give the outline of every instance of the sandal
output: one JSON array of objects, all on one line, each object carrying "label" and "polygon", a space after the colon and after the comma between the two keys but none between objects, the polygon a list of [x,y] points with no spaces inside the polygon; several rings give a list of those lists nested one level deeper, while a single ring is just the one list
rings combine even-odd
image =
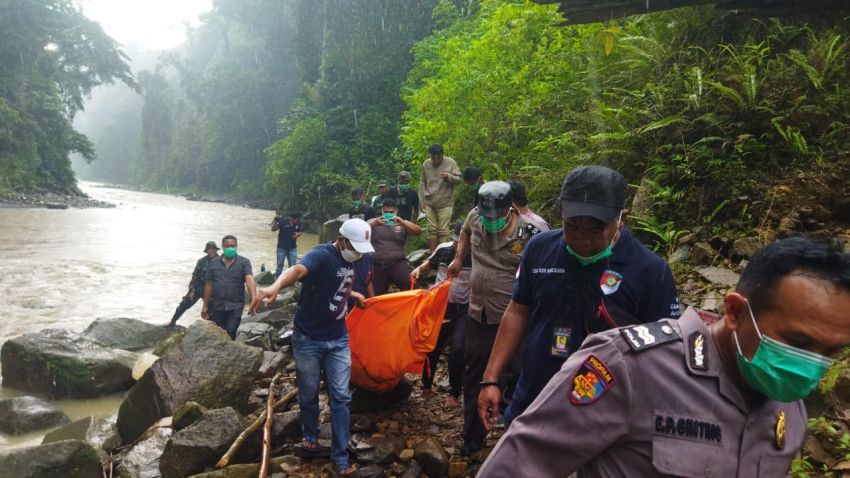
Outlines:
[{"label": "sandal", "polygon": [[314,437],[305,436],[300,444],[296,445],[294,450],[296,455],[307,458],[316,457],[327,456],[330,451],[328,447],[320,445]]},{"label": "sandal", "polygon": [[355,468],[347,463],[334,463],[334,472],[336,476],[349,476],[353,474],[356,470]]}]

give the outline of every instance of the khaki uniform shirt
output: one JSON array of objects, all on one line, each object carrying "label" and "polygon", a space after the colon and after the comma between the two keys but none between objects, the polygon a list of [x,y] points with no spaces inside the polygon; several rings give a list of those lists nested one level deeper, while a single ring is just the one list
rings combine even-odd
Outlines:
[{"label": "khaki uniform shirt", "polygon": [[806,435],[806,414],[802,401],[782,403],[766,399],[755,405],[747,403],[738,388],[726,374],[713,340],[698,311],[689,308],[678,321],[669,320],[617,329],[590,336],[583,347],[569,358],[528,409],[513,422],[479,472],[478,477],[565,477],[577,470],[580,477],[649,477],[664,476],[742,478],[786,476],[791,462],[802,445]]},{"label": "khaki uniform shirt", "polygon": [[511,235],[503,237],[499,234],[490,234],[484,230],[476,207],[469,214],[463,226],[463,231],[470,239],[470,246],[472,265],[469,281],[470,288],[469,317],[481,323],[482,310],[486,313],[486,324],[498,324],[511,299],[513,287],[523,250],[528,240],[539,230],[529,224],[516,210],[511,210],[515,227]]},{"label": "khaki uniform shirt", "polygon": [[[419,194],[420,204],[424,207],[426,206],[439,209],[439,208],[452,207],[454,203],[453,191],[454,185],[460,183],[462,179],[461,171],[453,158],[445,156],[439,167],[435,167],[432,160],[430,158],[424,161],[420,177]],[[444,180],[440,175],[441,172],[448,172],[448,178]]]}]

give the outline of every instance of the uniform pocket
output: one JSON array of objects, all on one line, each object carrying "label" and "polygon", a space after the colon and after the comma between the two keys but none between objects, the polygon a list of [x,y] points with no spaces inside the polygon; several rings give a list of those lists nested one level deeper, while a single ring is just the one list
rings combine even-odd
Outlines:
[{"label": "uniform pocket", "polygon": [[699,478],[710,477],[721,477],[734,476],[734,472],[723,469],[723,463],[727,461],[722,449],[716,446],[663,437],[655,436],[652,440],[652,463],[655,469],[661,473],[670,476]]},{"label": "uniform pocket", "polygon": [[787,476],[790,466],[791,458],[773,457],[762,456],[759,460],[758,471],[758,478],[772,478],[779,477],[779,478]]}]

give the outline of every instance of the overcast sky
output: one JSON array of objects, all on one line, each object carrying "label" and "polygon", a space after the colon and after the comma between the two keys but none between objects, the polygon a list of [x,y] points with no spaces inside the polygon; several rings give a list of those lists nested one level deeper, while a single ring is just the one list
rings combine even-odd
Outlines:
[{"label": "overcast sky", "polygon": [[211,10],[213,0],[77,0],[87,16],[101,24],[107,33],[124,46],[135,45],[144,49],[167,49],[179,45],[185,38],[185,22],[197,26],[199,14]]}]

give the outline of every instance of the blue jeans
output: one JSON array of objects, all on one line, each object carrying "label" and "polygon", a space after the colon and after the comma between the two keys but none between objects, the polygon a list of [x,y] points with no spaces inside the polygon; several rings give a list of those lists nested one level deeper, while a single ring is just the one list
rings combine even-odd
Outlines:
[{"label": "blue jeans", "polygon": [[209,311],[209,318],[220,327],[225,330],[231,339],[235,339],[238,328],[241,322],[242,313],[242,309],[223,310],[216,310],[214,309]]},{"label": "blue jeans", "polygon": [[298,389],[298,396],[301,413],[302,432],[305,437],[316,437],[318,433],[319,405],[318,395],[321,376],[324,369],[330,402],[332,433],[332,446],[331,455],[334,463],[348,463],[348,454],[347,450],[350,434],[350,412],[349,408],[351,397],[349,390],[351,367],[348,333],[338,338],[326,341],[314,340],[295,329],[292,339],[296,369],[296,382]]},{"label": "blue jeans", "polygon": [[277,248],[277,263],[276,268],[275,277],[279,277],[283,271],[284,265],[284,261],[288,259],[289,267],[294,266],[297,262],[297,249],[295,248],[288,249],[284,248]]}]

